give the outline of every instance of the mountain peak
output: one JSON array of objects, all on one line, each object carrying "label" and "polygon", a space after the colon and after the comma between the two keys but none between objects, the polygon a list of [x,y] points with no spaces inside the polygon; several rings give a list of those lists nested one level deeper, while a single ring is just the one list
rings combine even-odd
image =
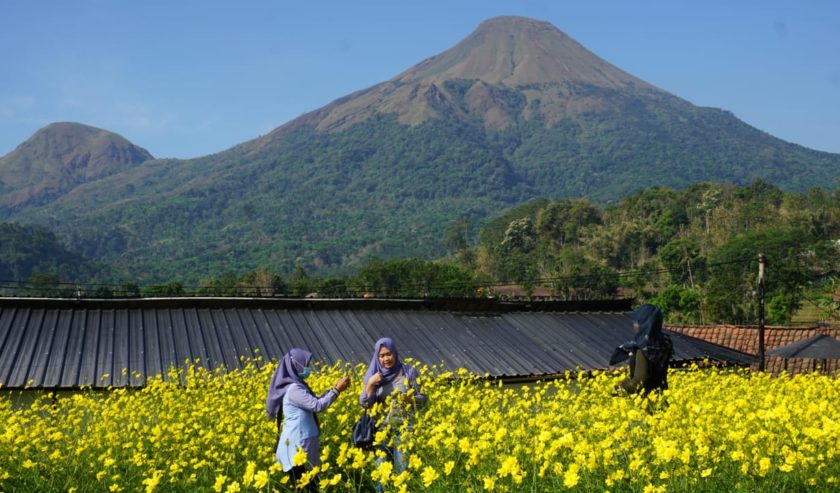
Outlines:
[{"label": "mountain peak", "polygon": [[3,193],[0,206],[13,207],[65,193],[79,184],[106,176],[154,158],[149,152],[114,133],[87,125],[71,122],[56,122],[39,130],[10,153],[0,158],[0,189]]},{"label": "mountain peak", "polygon": [[505,16],[485,20],[468,36],[449,50],[425,60],[397,77],[393,81],[405,83],[425,80],[476,79],[492,84],[501,84],[510,87],[532,84],[551,84],[567,82],[584,83],[607,87],[621,87],[631,84],[645,86],[644,82],[624,72],[593,54],[567,35],[548,22],[516,16]]},{"label": "mountain peak", "polygon": [[83,168],[86,176],[91,177],[100,174],[102,167],[106,168],[111,165],[136,164],[154,158],[149,152],[133,144],[120,135],[98,128],[74,122],[55,122],[39,130],[12,153],[20,151],[34,153],[44,158],[57,161],[66,167]]},{"label": "mountain peak", "polygon": [[[457,118],[480,117],[489,130],[504,130],[519,118],[539,118],[549,126],[566,117],[595,110],[609,110],[611,102],[590,89],[597,88],[612,92],[664,92],[621,70],[589,51],[549,22],[522,17],[504,16],[485,20],[468,36],[448,50],[426,59],[393,78],[335,101],[276,129],[267,136],[248,145],[252,149],[263,148],[285,131],[304,126],[327,132],[344,130],[375,115],[394,114],[401,124],[414,126],[449,113]],[[525,104],[510,100],[511,90],[520,94]]]}]

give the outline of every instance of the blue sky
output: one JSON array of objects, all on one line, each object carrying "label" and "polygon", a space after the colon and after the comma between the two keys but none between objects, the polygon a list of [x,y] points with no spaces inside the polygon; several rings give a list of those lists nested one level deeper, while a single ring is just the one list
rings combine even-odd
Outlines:
[{"label": "blue sky", "polygon": [[189,158],[214,153],[263,134],[292,119],[347,94],[391,78],[421,60],[449,48],[472,32],[481,20],[500,15],[520,15],[550,22],[611,64],[695,104],[726,109],[753,126],[785,140],[816,149],[840,153],[840,2],[831,0],[788,1],[728,0],[525,1],[463,0],[409,2],[389,1],[227,1],[7,0],[0,3],[0,156],[9,152],[43,126],[55,121],[75,121],[116,132],[159,157]]}]

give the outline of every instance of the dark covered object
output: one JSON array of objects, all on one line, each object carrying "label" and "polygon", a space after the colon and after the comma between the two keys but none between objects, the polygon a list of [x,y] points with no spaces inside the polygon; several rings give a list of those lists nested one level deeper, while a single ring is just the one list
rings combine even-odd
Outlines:
[{"label": "dark covered object", "polygon": [[840,359],[840,341],[828,335],[817,335],[786,345],[770,351],[766,354],[788,358],[834,359]]},{"label": "dark covered object", "polygon": [[633,324],[639,327],[633,339],[622,344],[614,351],[609,361],[609,365],[614,365],[626,360],[637,350],[641,350],[652,366],[659,367],[666,365],[673,354],[673,345],[669,337],[662,332],[663,317],[659,308],[653,305],[647,304],[638,308],[632,315]]},{"label": "dark covered object", "polygon": [[630,358],[629,369],[630,376],[618,385],[623,391],[632,393],[641,390],[647,393],[657,389],[668,389],[667,375],[669,363],[674,354],[672,340],[662,331],[663,317],[659,308],[653,305],[645,304],[638,308],[632,315],[633,324],[637,328],[637,332],[633,340],[627,341],[617,348],[610,359],[610,364],[615,364]]},{"label": "dark covered object", "polygon": [[376,430],[375,419],[365,410],[354,426],[351,438],[352,443],[358,447],[363,448],[370,448],[374,445]]}]

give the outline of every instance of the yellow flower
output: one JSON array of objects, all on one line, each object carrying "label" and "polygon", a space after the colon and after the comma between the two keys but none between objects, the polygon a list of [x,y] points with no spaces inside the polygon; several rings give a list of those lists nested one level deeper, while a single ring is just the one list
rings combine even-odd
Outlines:
[{"label": "yellow flower", "polygon": [[298,482],[297,487],[301,488],[307,486],[317,475],[320,467],[316,466],[301,475],[300,479]]},{"label": "yellow flower", "polygon": [[308,464],[308,458],[306,452],[302,448],[298,447],[296,452],[292,459],[292,464],[295,466],[300,466]]},{"label": "yellow flower", "polygon": [[[349,425],[360,413],[353,399],[339,399],[322,414],[320,487],[338,491],[358,491],[359,478],[382,477],[388,491],[403,491],[442,488],[443,479],[469,493],[485,489],[514,490],[530,470],[536,477],[528,489],[543,490],[561,486],[658,491],[669,485],[697,486],[702,478],[736,479],[743,489],[836,489],[839,474],[832,467],[839,456],[833,437],[840,436],[840,422],[830,418],[840,396],[839,379],[816,375],[774,377],[742,371],[689,369],[675,374],[667,398],[669,407],[649,415],[646,408],[635,408],[632,399],[609,399],[611,391],[624,375],[593,371],[592,378],[538,382],[519,389],[482,380],[463,369],[442,376],[442,369],[417,364],[429,402],[413,416],[411,429],[404,427],[399,434],[410,468],[397,475],[390,463],[379,470],[374,462],[376,452],[349,446]],[[0,398],[0,457],[10,458],[0,468],[0,489],[8,489],[10,470],[21,474],[43,466],[65,488],[91,489],[91,485],[81,485],[74,471],[87,470],[100,479],[100,490],[151,491],[167,489],[264,491],[272,487],[285,491],[291,486],[280,465],[272,461],[275,426],[262,415],[266,382],[270,381],[275,365],[259,365],[243,360],[243,369],[207,370],[200,366],[149,379],[143,389],[87,393],[38,399],[27,409],[16,409]],[[341,364],[319,368],[308,382],[317,393],[330,388],[339,375],[353,371],[360,381],[366,366]],[[236,470],[239,477],[224,478],[216,489],[214,481]],[[385,428],[382,435],[388,438],[398,435]],[[374,414],[379,418],[389,411],[387,407]],[[303,452],[297,462],[307,463]]]},{"label": "yellow flower", "polygon": [[483,479],[483,486],[485,490],[489,491],[493,491],[495,486],[495,477],[491,476],[485,476]]},{"label": "yellow flower", "polygon": [[351,469],[363,469],[366,464],[366,454],[359,449],[353,449],[353,460],[351,464]]},{"label": "yellow flower", "polygon": [[522,470],[517,458],[513,456],[506,456],[502,461],[502,463],[497,472],[497,475],[501,478],[510,475],[516,483],[520,483],[524,474]]},{"label": "yellow flower", "polygon": [[760,477],[765,477],[770,468],[771,464],[771,460],[766,457],[762,457],[759,461],[758,465],[759,467],[758,473]]},{"label": "yellow flower", "polygon": [[580,478],[578,473],[579,467],[577,463],[571,463],[568,468],[564,474],[563,481],[564,486],[568,488],[574,488],[578,483]]},{"label": "yellow flower", "polygon": [[319,488],[323,490],[331,486],[334,486],[341,482],[342,474],[338,473],[329,478],[322,479],[319,483]]},{"label": "yellow flower", "polygon": [[217,475],[213,486],[213,490],[217,493],[221,493],[223,486],[227,479],[227,476],[223,475]]},{"label": "yellow flower", "polygon": [[152,493],[158,485],[162,476],[162,471],[156,470],[152,472],[152,476],[144,479],[142,482],[146,487],[145,492],[148,493]]},{"label": "yellow flower", "polygon": [[330,477],[329,484],[330,486],[334,486],[341,482],[342,477],[342,473],[336,473],[331,479]]},{"label": "yellow flower", "polygon": [[421,465],[423,464],[422,460],[419,456],[415,455],[412,455],[409,459],[408,464],[408,468],[411,469],[416,470],[423,466]]},{"label": "yellow flower", "polygon": [[256,463],[252,461],[248,461],[245,472],[243,476],[243,480],[242,484],[247,487],[251,484],[255,477]]},{"label": "yellow flower", "polygon": [[377,443],[383,443],[388,437],[389,431],[387,426],[383,426],[375,433],[374,437],[374,441]]},{"label": "yellow flower", "polygon": [[380,463],[376,470],[371,474],[372,478],[379,483],[386,484],[391,477],[393,466],[391,462],[385,461]]},{"label": "yellow flower", "polygon": [[435,469],[430,466],[426,466],[423,470],[421,476],[424,486],[428,488],[435,480],[439,478],[439,474]]},{"label": "yellow flower", "polygon": [[400,473],[393,478],[393,484],[395,488],[401,489],[406,487],[407,483],[411,476],[409,471],[405,470]]},{"label": "yellow flower", "polygon": [[268,484],[269,480],[269,476],[267,472],[262,469],[254,474],[253,481],[253,485],[255,489],[259,490],[263,488]]},{"label": "yellow flower", "polygon": [[506,438],[507,434],[507,428],[501,426],[497,429],[494,437],[496,442],[501,442]]}]

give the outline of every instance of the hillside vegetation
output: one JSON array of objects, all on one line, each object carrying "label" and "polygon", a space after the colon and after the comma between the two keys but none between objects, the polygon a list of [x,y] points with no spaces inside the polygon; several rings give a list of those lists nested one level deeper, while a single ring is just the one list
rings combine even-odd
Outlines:
[{"label": "hillside vegetation", "polygon": [[153,158],[151,154],[120,136],[104,130],[76,123],[61,122],[52,124],[42,129],[7,155],[0,157],[0,217],[22,208],[43,205],[69,192],[79,185],[128,169]]},{"label": "hillside vegetation", "polygon": [[[41,292],[38,288],[46,284],[52,287],[62,281],[73,281],[85,283],[104,282],[113,282],[114,271],[106,266],[97,264],[67,249],[61,240],[51,231],[44,227],[23,225],[12,223],[0,223],[0,295],[20,293],[49,295],[58,293]],[[68,283],[63,290],[69,293],[73,291],[73,283]]]},{"label": "hillside vegetation", "polygon": [[[767,256],[766,316],[769,323],[787,323],[804,303],[818,310],[821,320],[837,316],[839,306],[833,299],[840,255],[836,241],[840,236],[840,193],[814,188],[807,193],[785,192],[761,180],[745,187],[710,183],[695,184],[683,190],[655,187],[638,192],[610,205],[598,205],[585,198],[531,201],[501,213],[483,226],[467,216],[449,224],[440,241],[448,253],[434,261],[414,257],[393,259],[369,258],[351,275],[333,275],[298,264],[290,273],[265,265],[252,270],[232,259],[224,269],[193,282],[180,273],[172,272],[166,283],[146,284],[139,292],[145,295],[282,296],[363,297],[435,297],[508,296],[515,291],[528,297],[538,290],[555,298],[573,300],[631,297],[661,305],[671,322],[707,322],[756,323],[758,254]],[[101,295],[126,295],[133,291],[113,281],[112,292],[100,291]]]},{"label": "hillside vegetation", "polygon": [[[670,127],[673,156],[662,156],[661,144],[652,144],[632,127],[594,117],[549,128],[527,124],[521,129],[492,134],[478,121],[450,119],[430,121],[412,128],[398,124],[394,116],[376,117],[337,134],[320,133],[305,127],[288,132],[275,149],[255,155],[238,147],[221,155],[184,162],[152,160],[132,173],[121,173],[80,187],[50,205],[14,215],[18,220],[46,225],[66,235],[71,248],[91,258],[107,262],[120,262],[146,281],[161,281],[177,271],[192,281],[235,266],[250,269],[265,266],[288,273],[299,263],[307,269],[339,274],[354,272],[368,257],[437,257],[446,252],[442,239],[450,225],[463,215],[480,221],[534,197],[589,197],[594,203],[607,204],[653,183],[680,188],[708,178],[746,185],[758,177],[768,177],[785,189],[804,190],[815,184],[831,183],[834,177],[809,163],[808,158],[828,159],[800,148],[784,165],[759,159],[752,150],[721,142],[722,154],[695,151],[705,146],[705,139],[688,137],[697,129]],[[611,127],[605,138],[598,126]],[[720,112],[721,121],[733,118]],[[815,168],[810,173],[798,168]],[[772,138],[759,134],[758,140]]]},{"label": "hillside vegetation", "polygon": [[786,323],[807,296],[819,298],[825,310],[823,319],[838,309],[831,299],[839,254],[836,239],[840,238],[840,195],[815,188],[807,193],[787,192],[759,180],[747,187],[702,183],[680,190],[656,187],[633,194],[613,205],[598,206],[583,198],[533,202],[513,210],[487,224],[480,233],[481,243],[474,253],[464,249],[459,257],[474,262],[478,269],[498,280],[525,280],[525,286],[551,286],[562,299],[610,297],[618,289],[642,299],[649,299],[663,307],[671,321],[755,323],[757,319],[758,254],[766,255],[768,263],[766,283],[768,321]]}]

